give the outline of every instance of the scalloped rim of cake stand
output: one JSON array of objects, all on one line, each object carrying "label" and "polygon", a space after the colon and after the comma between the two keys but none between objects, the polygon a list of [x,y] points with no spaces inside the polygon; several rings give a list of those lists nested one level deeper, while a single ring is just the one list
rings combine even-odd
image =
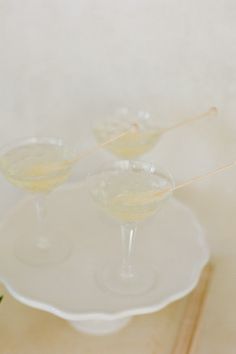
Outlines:
[{"label": "scalloped rim of cake stand", "polygon": [[27,298],[23,295],[17,292],[4,278],[0,278],[2,283],[10,294],[18,301],[25,305],[30,306],[30,307],[48,312],[66,320],[71,321],[96,320],[112,320],[121,319],[125,317],[131,317],[137,315],[147,314],[159,311],[167,306],[172,303],[184,297],[194,290],[200,278],[201,273],[203,269],[209,261],[209,256],[202,265],[198,275],[195,278],[192,284],[187,288],[179,292],[172,296],[169,296],[165,301],[161,302],[157,305],[142,307],[135,309],[126,310],[111,314],[99,312],[90,313],[86,314],[76,314],[66,313],[50,305],[46,304]]}]

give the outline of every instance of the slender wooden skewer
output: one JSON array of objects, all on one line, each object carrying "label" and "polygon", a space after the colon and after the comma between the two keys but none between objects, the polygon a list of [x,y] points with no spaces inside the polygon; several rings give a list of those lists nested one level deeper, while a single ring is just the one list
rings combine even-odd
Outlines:
[{"label": "slender wooden skewer", "polygon": [[[104,142],[93,147],[85,151],[78,155],[75,159],[67,161],[65,161],[69,164],[73,164],[77,162],[81,159],[89,156],[93,154],[99,148],[101,148],[125,136],[129,133],[137,134],[140,130],[140,127],[138,123],[133,123],[129,129],[116,136],[109,139]],[[185,120],[170,127],[166,128],[163,129],[160,134],[163,134],[169,131],[194,122],[207,117],[211,115],[215,115],[217,112],[217,108],[215,107],[211,107],[208,111],[191,119]]]},{"label": "slender wooden skewer", "polygon": [[[81,160],[82,159],[87,157],[91,155],[97,151],[97,149],[102,148],[107,145],[131,133],[132,134],[136,134],[140,131],[140,127],[138,123],[137,122],[132,124],[131,124],[130,128],[123,132],[118,135],[114,136],[102,143],[96,145],[91,148],[84,151],[78,154],[74,159],[66,160],[59,164],[56,163],[55,165],[51,164],[47,167],[51,173],[54,169],[58,170],[69,167],[75,164]],[[217,113],[217,108],[213,107],[211,107],[208,111],[202,114],[191,119],[185,120],[170,127],[162,129],[159,134],[163,134],[169,132],[169,131],[194,122],[216,113]],[[45,164],[43,167],[45,168]]]},{"label": "slender wooden skewer", "polygon": [[235,165],[236,165],[236,160],[228,164],[222,166],[214,170],[202,175],[196,176],[182,183],[177,185],[172,189],[173,191],[184,187],[193,183],[193,182],[201,180],[219,173],[231,168]]},{"label": "slender wooden skewer", "polygon": [[124,202],[129,203],[130,207],[132,205],[138,204],[147,203],[154,201],[158,197],[164,196],[166,194],[182,188],[193,183],[197,181],[199,181],[224,171],[231,168],[235,165],[236,165],[236,160],[228,164],[222,166],[214,170],[209,172],[202,175],[196,176],[188,180],[178,184],[174,187],[172,188],[170,187],[162,189],[162,190],[146,192],[140,192],[139,194],[135,195],[131,195],[129,200],[127,195],[122,193],[117,196],[116,199],[118,201],[124,200]]},{"label": "slender wooden skewer", "polygon": [[191,354],[193,349],[197,330],[199,326],[200,321],[203,310],[209,284],[212,273],[212,267],[209,263],[205,268],[202,274],[198,285],[196,289],[192,293],[189,298],[182,323],[177,336],[175,343],[174,348],[171,354]]},{"label": "slender wooden skewer", "polygon": [[[233,167],[236,165],[236,160],[232,162],[224,165],[212,171],[209,171],[209,172],[202,175],[196,176],[188,180],[176,185],[172,190],[170,187],[168,191],[174,191],[180,189],[197,181],[199,181],[217,174]],[[156,194],[157,194],[161,192],[156,192]]]},{"label": "slender wooden skewer", "polygon": [[205,118],[207,117],[214,116],[216,115],[218,111],[216,107],[211,107],[208,111],[201,114],[193,118],[184,120],[169,127],[165,128],[162,130],[162,134],[183,126],[186,125],[190,124]]}]

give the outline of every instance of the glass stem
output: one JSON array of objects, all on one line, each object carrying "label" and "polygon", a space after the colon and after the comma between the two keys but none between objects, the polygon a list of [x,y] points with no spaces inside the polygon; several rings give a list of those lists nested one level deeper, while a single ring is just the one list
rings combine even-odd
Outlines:
[{"label": "glass stem", "polygon": [[37,195],[35,200],[36,214],[38,224],[36,240],[36,247],[37,247],[43,250],[47,250],[51,245],[50,241],[45,235],[46,214],[46,195],[42,194],[38,194],[40,195]]},{"label": "glass stem", "polygon": [[120,275],[125,278],[130,278],[134,277],[134,267],[132,263],[132,257],[134,246],[137,227],[135,224],[128,223],[121,225],[122,249],[122,263],[121,268]]}]

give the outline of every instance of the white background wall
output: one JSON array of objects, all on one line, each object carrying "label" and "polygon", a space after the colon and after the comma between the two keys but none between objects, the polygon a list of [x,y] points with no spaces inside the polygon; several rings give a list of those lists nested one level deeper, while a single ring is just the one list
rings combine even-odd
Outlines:
[{"label": "white background wall", "polygon": [[156,112],[163,109],[174,119],[193,112],[200,111],[211,105],[217,105],[226,119],[233,119],[233,103],[236,90],[236,26],[235,22],[236,8],[233,0],[202,0],[198,1],[190,0],[171,1],[167,0],[122,0],[118,1],[106,0],[0,0],[0,66],[1,74],[0,91],[1,139],[5,140],[14,136],[16,128],[20,129],[19,135],[46,131],[51,124],[57,132],[75,123],[79,130],[86,117],[82,113],[109,100],[122,101],[149,108]]}]

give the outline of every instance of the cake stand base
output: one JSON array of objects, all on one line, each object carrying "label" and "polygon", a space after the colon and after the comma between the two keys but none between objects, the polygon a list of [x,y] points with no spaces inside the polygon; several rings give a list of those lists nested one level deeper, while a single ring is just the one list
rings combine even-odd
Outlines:
[{"label": "cake stand base", "polygon": [[69,321],[69,322],[76,330],[87,334],[100,335],[104,335],[111,334],[118,331],[127,325],[130,321],[132,317],[125,317],[125,318],[113,320],[95,320],[73,321]]}]

